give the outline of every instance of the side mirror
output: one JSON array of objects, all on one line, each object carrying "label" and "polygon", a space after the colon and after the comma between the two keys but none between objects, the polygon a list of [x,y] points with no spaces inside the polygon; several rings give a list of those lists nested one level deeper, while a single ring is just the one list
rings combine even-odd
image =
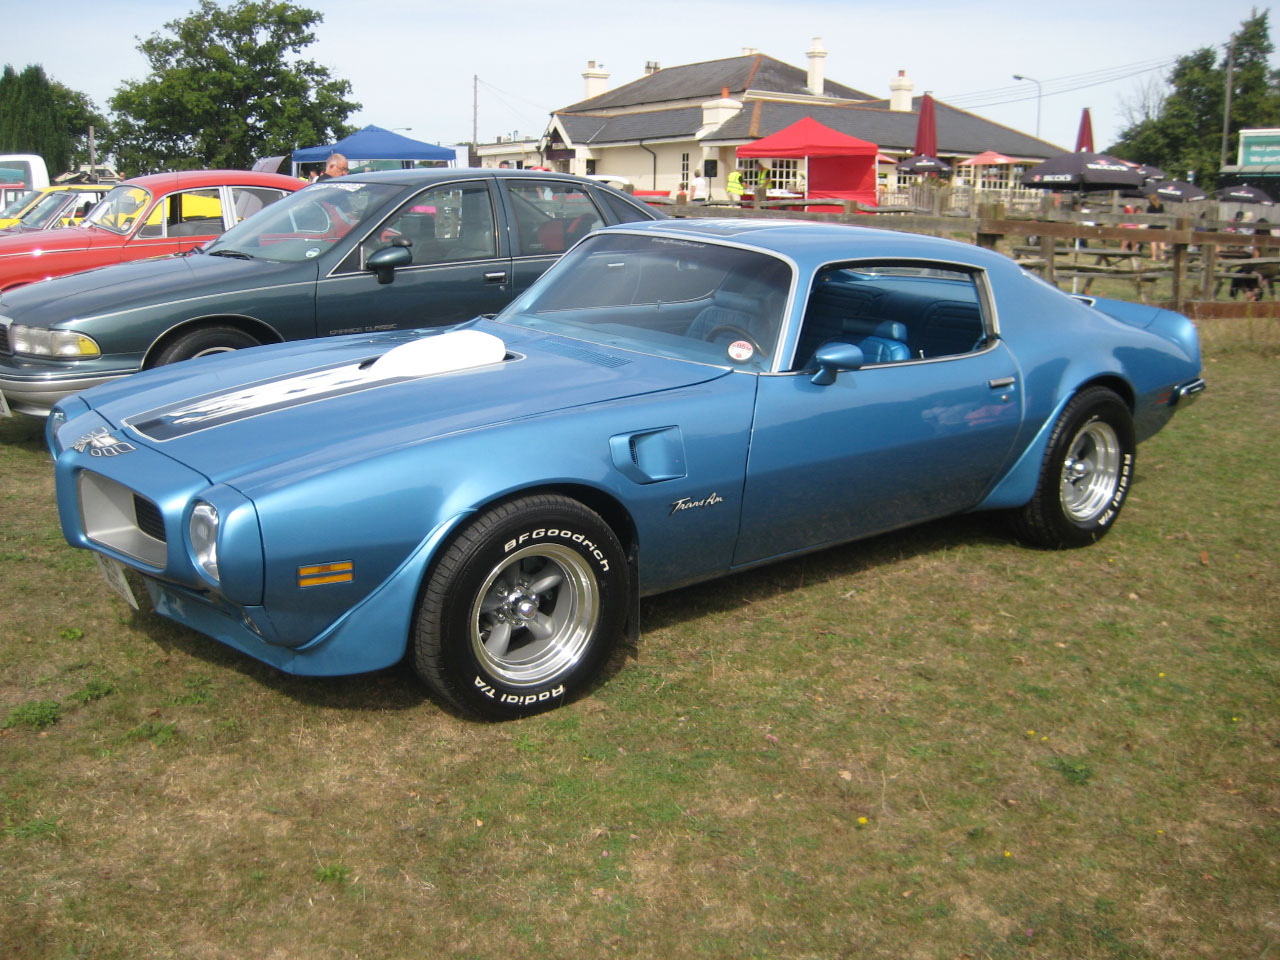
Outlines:
[{"label": "side mirror", "polygon": [[370,255],[366,261],[365,269],[376,274],[378,284],[388,284],[393,281],[395,268],[409,266],[412,262],[412,255],[408,247],[393,245],[379,250]]},{"label": "side mirror", "polygon": [[831,341],[821,346],[814,355],[814,361],[818,368],[811,380],[814,385],[825,386],[834,383],[837,373],[860,368],[865,362],[865,357],[861,348],[853,344],[841,341]]}]

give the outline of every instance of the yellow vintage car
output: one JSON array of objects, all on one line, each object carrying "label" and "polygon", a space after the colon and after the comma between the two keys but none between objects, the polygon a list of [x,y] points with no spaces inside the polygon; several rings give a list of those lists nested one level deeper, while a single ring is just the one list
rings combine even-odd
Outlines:
[{"label": "yellow vintage car", "polygon": [[111,188],[114,184],[68,184],[55,186],[32,192],[21,204],[16,203],[5,209],[0,217],[0,230],[15,232],[50,229],[79,223],[83,217]]}]

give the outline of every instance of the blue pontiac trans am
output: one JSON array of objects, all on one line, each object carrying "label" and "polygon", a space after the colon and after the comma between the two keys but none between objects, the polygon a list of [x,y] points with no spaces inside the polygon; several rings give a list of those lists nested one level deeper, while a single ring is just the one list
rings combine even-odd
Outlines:
[{"label": "blue pontiac trans am", "polygon": [[1146,305],[1070,298],[994,252],[950,241],[840,225],[766,220],[690,220],[623,224],[592,233],[498,315],[444,327],[264,346],[161,367],[60,400],[48,422],[61,521],[69,543],[94,551],[107,578],[133,602],[138,575],[158,612],[283,670],[304,675],[345,675],[389,666],[407,655],[436,696],[458,710],[493,718],[516,717],[560,704],[587,688],[617,639],[635,626],[640,597],[944,515],[981,510],[1008,513],[1021,540],[1055,549],[1090,544],[1112,527],[1132,485],[1136,447],[1204,389],[1197,336],[1186,317]]}]

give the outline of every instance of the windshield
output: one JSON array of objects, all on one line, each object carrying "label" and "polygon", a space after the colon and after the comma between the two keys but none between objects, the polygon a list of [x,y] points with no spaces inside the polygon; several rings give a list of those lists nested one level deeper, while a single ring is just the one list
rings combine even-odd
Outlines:
[{"label": "windshield", "polygon": [[0,218],[15,218],[29,205],[37,198],[38,192],[33,190],[29,190],[21,193],[0,211]]},{"label": "windshield", "polygon": [[141,215],[145,213],[152,199],[149,192],[137,186],[121,185],[111,190],[83,221],[84,224],[92,224],[118,234],[128,233]]},{"label": "windshield", "polygon": [[767,254],[705,242],[652,236],[602,234],[584,240],[544,277],[498,316],[500,322],[669,357],[767,372],[773,359],[792,280],[791,265]]},{"label": "windshield", "polygon": [[287,196],[229,230],[204,250],[210,254],[245,256],[283,262],[299,262],[317,257],[337,243],[351,231],[372,220],[391,197],[398,195],[404,188],[398,185],[374,184],[336,179],[313,184]]},{"label": "windshield", "polygon": [[66,192],[57,192],[44,195],[21,219],[20,223],[23,227],[41,229],[49,226],[56,221],[60,213],[66,205],[70,194]]}]

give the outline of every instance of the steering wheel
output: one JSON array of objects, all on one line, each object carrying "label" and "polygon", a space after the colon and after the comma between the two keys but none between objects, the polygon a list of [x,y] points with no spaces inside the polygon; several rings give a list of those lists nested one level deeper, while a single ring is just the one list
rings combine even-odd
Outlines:
[{"label": "steering wheel", "polygon": [[723,323],[712,328],[703,338],[707,342],[713,343],[718,335],[726,333],[733,335],[737,339],[744,340],[750,345],[756,354],[764,355],[764,352],[751,334],[741,327],[734,324]]}]

